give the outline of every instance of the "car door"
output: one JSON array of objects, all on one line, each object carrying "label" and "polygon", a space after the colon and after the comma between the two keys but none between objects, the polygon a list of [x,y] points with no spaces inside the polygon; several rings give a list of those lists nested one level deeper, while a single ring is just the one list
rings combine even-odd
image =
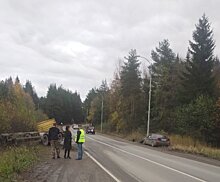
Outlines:
[{"label": "car door", "polygon": [[152,136],[150,135],[148,136],[147,137],[146,135],[145,144],[150,145],[151,144]]}]

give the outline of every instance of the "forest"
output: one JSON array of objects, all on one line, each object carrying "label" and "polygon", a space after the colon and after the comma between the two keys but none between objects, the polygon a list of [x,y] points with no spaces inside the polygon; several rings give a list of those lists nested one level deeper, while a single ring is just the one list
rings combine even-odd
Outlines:
[{"label": "forest", "polygon": [[[0,82],[0,133],[7,132],[34,131],[38,122],[48,118],[55,118],[58,123],[69,124],[87,122],[99,127],[101,122],[101,118],[103,118],[103,132],[108,132],[127,135],[136,132],[145,134],[147,130],[147,125],[150,77],[152,78],[152,87],[150,123],[150,132],[158,132],[170,134],[177,134],[183,136],[189,136],[193,139],[203,141],[213,146],[220,146],[220,62],[214,51],[216,47],[212,28],[207,17],[204,14],[199,20],[192,34],[192,39],[189,43],[185,58],[181,57],[172,50],[169,40],[165,39],[161,41],[155,49],[151,51],[151,63],[148,68],[141,71],[141,57],[135,49],[130,50],[123,60],[119,60],[119,64],[114,73],[114,77],[109,85],[105,79],[98,88],[92,88],[88,93],[83,103],[79,93],[71,91],[55,84],[49,85],[47,93],[45,97],[39,97],[31,81],[27,81],[23,86],[18,77],[14,80],[10,77]],[[103,117],[102,114],[102,102],[103,104]]]},{"label": "forest", "polygon": [[146,133],[147,127],[149,84],[150,76],[152,76],[152,88],[150,124],[150,132],[158,132],[170,134],[177,134],[183,136],[188,136],[196,140],[202,141],[213,146],[220,146],[220,63],[218,57],[214,55],[215,45],[214,34],[208,19],[204,14],[199,20],[192,34],[192,39],[186,52],[186,57],[182,58],[172,50],[170,43],[167,39],[161,41],[157,47],[151,51],[151,59],[149,59],[152,63],[146,70],[140,71],[140,62],[141,56],[133,48],[124,59],[119,61],[119,65],[114,74],[113,81],[108,85],[104,80],[99,88],[94,88],[90,90],[84,102],[84,109],[86,112],[86,117],[87,121],[99,126],[101,122],[101,106],[103,100],[103,131],[105,132],[122,134],[126,135],[133,132]]},{"label": "forest", "polygon": [[36,131],[37,122],[39,122],[49,118],[54,118],[59,124],[63,123],[64,124],[78,123],[83,122],[84,118],[83,115],[82,104],[80,96],[77,92],[73,93],[70,91],[65,89],[61,86],[57,87],[55,84],[51,84],[48,89],[46,97],[41,97],[39,98],[35,90],[30,81],[26,81],[24,85],[21,84],[18,76],[14,82],[10,76],[9,78],[4,81],[0,81],[0,133],[15,132]]}]

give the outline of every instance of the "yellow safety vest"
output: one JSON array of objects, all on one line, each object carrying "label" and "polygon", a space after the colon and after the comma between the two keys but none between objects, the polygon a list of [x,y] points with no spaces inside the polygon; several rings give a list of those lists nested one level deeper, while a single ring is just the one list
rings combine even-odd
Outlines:
[{"label": "yellow safety vest", "polygon": [[[83,129],[80,129],[81,134],[80,135],[78,142],[81,143],[85,143],[85,133]],[[77,139],[77,135],[76,134],[75,141]]]}]

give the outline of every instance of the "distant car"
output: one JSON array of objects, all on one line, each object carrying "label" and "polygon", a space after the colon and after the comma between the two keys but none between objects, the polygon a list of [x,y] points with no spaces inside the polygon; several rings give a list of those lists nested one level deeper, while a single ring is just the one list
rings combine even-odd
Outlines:
[{"label": "distant car", "polygon": [[163,135],[157,134],[152,134],[150,135],[145,137],[143,141],[143,144],[150,145],[153,147],[160,146],[169,146],[170,144],[170,139],[167,137]]},{"label": "distant car", "polygon": [[91,128],[91,126],[87,128],[86,131],[87,134],[95,134],[95,127],[92,126]]}]

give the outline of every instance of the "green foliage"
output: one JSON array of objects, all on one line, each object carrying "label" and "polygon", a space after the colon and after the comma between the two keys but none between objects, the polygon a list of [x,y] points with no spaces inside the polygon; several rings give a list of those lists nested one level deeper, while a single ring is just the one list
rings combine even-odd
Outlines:
[{"label": "green foliage", "polygon": [[[193,41],[190,41],[190,47],[187,53],[186,60],[181,59],[178,54],[175,54],[171,48],[168,40],[163,40],[156,49],[152,51],[151,56],[153,60],[153,64],[149,68],[149,72],[152,73],[152,96],[150,122],[150,132],[158,132],[163,131],[168,134],[173,133],[190,136],[195,142],[200,141],[216,146],[220,146],[220,101],[216,99],[220,96],[220,66],[218,58],[213,56],[214,46],[213,33],[208,22],[208,18],[204,15],[199,21],[193,34]],[[148,108],[149,78],[148,73],[144,71],[143,78],[141,77],[139,57],[136,50],[131,50],[128,55],[118,69],[108,91],[104,93],[104,126],[104,131],[113,132],[123,135],[128,132],[132,137],[137,136],[141,133],[146,131],[147,112]],[[100,89],[92,89],[89,93],[84,103],[85,110],[88,121],[99,125],[101,116],[101,107],[102,95]]]},{"label": "green foliage", "polygon": [[[91,89],[87,95],[87,96],[83,104],[83,109],[84,115],[86,119],[86,122],[90,122],[91,124],[92,120],[91,116],[89,116],[90,114],[91,105],[93,101],[93,100],[97,95],[97,90],[95,89]],[[88,118],[90,117],[91,119]]]},{"label": "green foliage", "polygon": [[13,179],[13,175],[21,172],[33,165],[36,160],[37,162],[37,153],[38,151],[36,147],[29,147],[21,146],[23,147],[11,148],[10,148],[2,152],[1,151],[0,160],[0,181],[10,181]]},{"label": "green foliage", "polygon": [[116,131],[119,133],[124,133],[130,131],[139,127],[143,122],[143,101],[141,97],[143,96],[142,85],[142,80],[140,75],[139,66],[140,64],[138,60],[137,61],[138,56],[135,50],[131,50],[128,57],[120,68],[122,70],[117,74],[115,74],[115,78],[112,83],[110,90],[107,85],[107,84],[104,80],[101,86],[97,89],[92,89],[89,93],[84,103],[84,106],[87,113],[87,121],[95,125],[99,125],[101,122],[101,110],[102,100],[103,98],[104,107],[103,128],[108,127],[109,131]]},{"label": "green foliage", "polygon": [[13,132],[28,131],[32,131],[36,130],[36,122],[40,120],[41,119],[45,119],[46,117],[40,110],[36,110],[32,98],[29,94],[30,93],[26,93],[21,85],[18,76],[14,84],[11,78],[4,80],[6,81],[1,81],[0,86],[0,133]]},{"label": "green foliage", "polygon": [[39,99],[35,90],[33,86],[32,85],[31,81],[27,80],[29,81],[26,81],[26,83],[24,87],[24,91],[30,95],[35,105],[35,108],[38,109],[39,109]]},{"label": "green foliage", "polygon": [[135,50],[131,50],[129,53],[128,57],[125,57],[126,60],[123,65],[121,69],[120,76],[120,92],[121,100],[120,104],[121,110],[120,112],[122,116],[122,120],[125,124],[125,129],[131,132],[133,130],[137,130],[138,126],[142,124],[143,120],[142,114],[140,113],[143,113],[143,101],[141,97],[142,97],[141,82],[142,80],[140,74],[139,68],[140,64],[138,58],[137,60],[138,56]]},{"label": "green foliage", "polygon": [[206,96],[199,96],[196,100],[191,102],[190,104],[183,106],[179,109],[177,113],[176,120],[178,127],[178,133],[180,133],[183,135],[191,136],[193,138],[197,140],[199,139],[200,140],[208,142],[213,141],[213,132],[212,132],[215,127],[214,117],[215,105],[215,104],[212,99]]},{"label": "green foliage", "polygon": [[179,76],[180,70],[182,66],[181,62],[178,56],[176,56],[170,47],[168,40],[163,40],[165,41],[160,42],[158,48],[156,48],[156,51],[152,51],[152,58],[155,62],[152,67],[153,95],[153,100],[152,98],[153,104],[152,111],[154,118],[154,122],[156,126],[168,132],[172,132],[174,119],[173,116],[174,108],[178,105],[177,98],[173,96],[177,95],[177,93],[180,83]]},{"label": "green foliage", "polygon": [[43,110],[48,116],[50,118],[55,118],[55,120],[59,123],[67,124],[74,123],[80,123],[84,121],[83,115],[82,104],[80,96],[77,92],[73,93],[69,90],[62,88],[62,86],[58,87],[54,84],[51,84],[49,87],[46,98],[41,98],[40,101],[40,106]]},{"label": "green foliage", "polygon": [[216,98],[220,97],[220,62],[217,56],[215,59],[213,70],[213,74],[215,86],[214,89],[214,95]]},{"label": "green foliage", "polygon": [[137,60],[138,56],[135,50],[131,50],[129,53],[128,57],[124,57],[126,58],[124,59],[128,61],[124,61],[120,75],[121,89],[121,93],[122,97],[126,98],[133,97],[134,94],[138,94],[142,91],[140,90],[141,86],[141,80],[139,68],[140,64],[138,58]]},{"label": "green foliage", "polygon": [[210,29],[210,24],[207,17],[204,14],[200,20],[199,18],[199,22],[196,26],[196,30],[193,33],[193,40],[195,41],[190,41],[189,55],[186,66],[186,71],[183,72],[182,77],[183,81],[182,94],[182,103],[188,103],[200,95],[207,95],[213,98],[214,88],[213,70],[214,57],[213,54],[215,46],[215,43],[213,39],[213,32],[211,28]]},{"label": "green foliage", "polygon": [[94,125],[99,125],[101,122],[101,117],[102,101],[103,103],[103,122],[106,123],[109,117],[109,103],[110,99],[109,94],[109,89],[108,85],[106,81],[102,81],[102,82],[101,86],[97,89],[91,89],[84,102],[84,110],[86,113],[86,119],[88,123],[92,123]]},{"label": "green foliage", "polygon": [[219,97],[215,105],[214,118],[214,127],[212,131],[212,136],[213,140],[212,142],[213,144],[214,142],[215,146],[220,146],[220,141],[219,143],[220,139],[220,97]]}]

